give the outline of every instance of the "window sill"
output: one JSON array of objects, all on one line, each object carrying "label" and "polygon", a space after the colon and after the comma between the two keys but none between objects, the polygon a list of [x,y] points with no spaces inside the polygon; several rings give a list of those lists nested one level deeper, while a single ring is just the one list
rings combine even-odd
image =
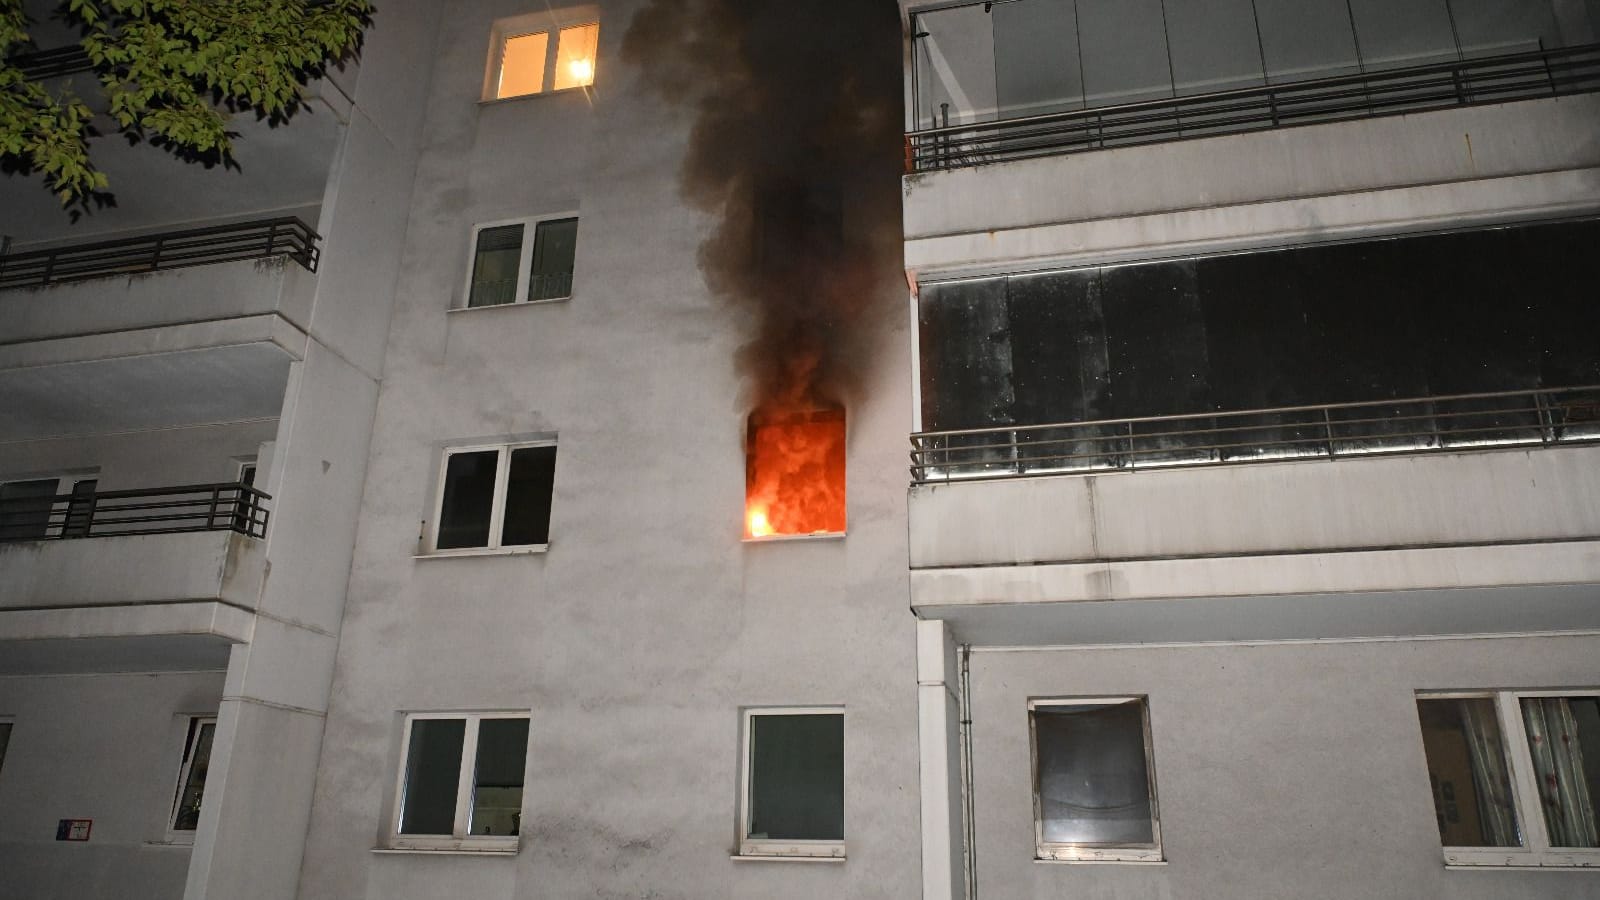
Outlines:
[{"label": "window sill", "polygon": [[491,97],[481,98],[477,103],[479,107],[489,107],[554,96],[567,95],[578,93],[589,94],[594,87],[592,83],[587,85],[568,88],[554,89],[507,97]]},{"label": "window sill", "polygon": [[463,847],[445,848],[405,848],[391,847],[373,848],[370,853],[382,855],[423,855],[446,856],[515,857],[521,848],[513,846],[511,847],[488,847],[476,849]]},{"label": "window sill", "polygon": [[729,860],[736,862],[767,862],[790,863],[843,863],[848,860],[844,855],[830,856],[784,855],[738,854],[730,854]]},{"label": "window sill", "polygon": [[1464,871],[1490,871],[1512,869],[1523,871],[1552,870],[1592,870],[1600,867],[1600,853],[1580,851],[1576,852],[1546,851],[1538,854],[1523,852],[1446,852],[1444,861],[1446,869]]},{"label": "window sill", "polygon": [[1164,866],[1169,863],[1161,856],[1140,857],[1132,854],[1121,854],[1119,855],[1068,857],[1036,857],[1033,862],[1043,864],[1081,865],[1085,864],[1100,865]]},{"label": "window sill", "polygon": [[539,544],[507,548],[475,548],[440,550],[415,554],[411,557],[415,560],[468,557],[534,555],[548,553],[549,544]]},{"label": "window sill", "polygon": [[741,539],[742,543],[751,544],[774,543],[796,541],[823,541],[842,540],[847,536],[847,532],[816,532],[807,534],[785,535],[775,535],[756,537],[746,536]]},{"label": "window sill", "polygon": [[548,298],[475,306],[450,307],[447,311],[448,314],[466,313],[515,308],[561,304],[570,302],[572,298],[568,295],[564,297]]},{"label": "window sill", "polygon": [[192,849],[194,843],[192,838],[189,839],[149,840],[143,842],[143,846],[151,848],[171,848]]}]

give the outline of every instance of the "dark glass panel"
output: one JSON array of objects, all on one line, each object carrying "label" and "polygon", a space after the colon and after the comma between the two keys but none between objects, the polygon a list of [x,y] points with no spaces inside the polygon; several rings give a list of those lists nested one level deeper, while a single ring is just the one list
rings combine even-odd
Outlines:
[{"label": "dark glass panel", "polygon": [[476,755],[472,805],[469,833],[476,835],[517,835],[520,830],[529,721],[525,718],[508,719],[485,719],[480,721]]},{"label": "dark glass panel", "polygon": [[172,828],[175,831],[192,831],[197,828],[215,732],[215,723],[191,720],[191,727],[186,743],[186,776],[181,786]]},{"label": "dark glass panel", "polygon": [[495,449],[451,454],[446,465],[444,489],[438,524],[438,549],[487,547],[499,453]]},{"label": "dark glass panel", "polygon": [[1269,82],[1278,84],[1354,73],[1358,71],[1356,45],[1346,0],[1255,0],[1260,39]]},{"label": "dark glass panel", "polygon": [[1035,756],[1037,763],[1035,775],[1041,821],[1041,837],[1045,842],[1106,846],[1153,845],[1155,837],[1145,745],[1143,705],[1140,700],[1112,705],[1050,706],[1034,709]]},{"label": "dark glass panel", "polygon": [[923,427],[928,430],[979,428],[1013,423],[1011,345],[1012,331],[1006,314],[1006,278],[990,278],[921,286],[919,293],[921,364],[923,376]]},{"label": "dark glass panel", "polygon": [[39,479],[27,481],[17,481],[0,484],[0,540],[22,540],[44,538],[48,532],[50,514],[59,479]]},{"label": "dark glass panel", "polygon": [[516,287],[524,226],[519,224],[481,229],[478,233],[468,305],[472,307],[509,303],[515,300]]},{"label": "dark glass panel", "polygon": [[1161,0],[1077,0],[1084,83],[1088,107],[1117,105],[1172,96],[1172,74],[1169,64]]},{"label": "dark glass panel", "polygon": [[556,446],[542,446],[512,449],[507,487],[501,545],[506,546],[536,545],[548,543],[556,454]]},{"label": "dark glass panel", "polygon": [[530,276],[528,300],[537,300],[570,297],[572,290],[578,223],[577,218],[539,222],[536,228],[534,251]]},{"label": "dark glass panel", "polygon": [[399,832],[405,834],[450,835],[453,830],[465,726],[464,719],[419,719],[413,721],[407,755],[401,818]]},{"label": "dark glass panel", "polygon": [[1468,58],[1528,52],[1562,46],[1560,30],[1551,0],[1450,0],[1450,6],[1462,54]]},{"label": "dark glass panel", "polygon": [[751,717],[749,838],[760,840],[842,840],[844,836],[844,716],[837,713],[790,715],[755,715]]},{"label": "dark glass panel", "polygon": [[1073,3],[1062,2],[1017,2],[994,6],[991,10],[996,84],[1000,118],[1015,118],[1080,108],[1084,105],[1082,78],[1078,52],[1077,13]]},{"label": "dark glass panel", "polygon": [[1262,85],[1265,79],[1251,0],[1165,0],[1166,30],[1170,45],[1172,71],[1176,95],[1199,94]]}]

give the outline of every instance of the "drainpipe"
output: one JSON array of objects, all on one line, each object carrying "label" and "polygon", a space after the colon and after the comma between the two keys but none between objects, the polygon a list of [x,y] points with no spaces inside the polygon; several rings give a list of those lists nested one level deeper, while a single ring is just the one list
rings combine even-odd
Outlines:
[{"label": "drainpipe", "polygon": [[959,647],[959,697],[960,771],[963,829],[962,852],[966,900],[977,900],[972,741],[972,719],[970,689],[970,644],[964,644]]}]

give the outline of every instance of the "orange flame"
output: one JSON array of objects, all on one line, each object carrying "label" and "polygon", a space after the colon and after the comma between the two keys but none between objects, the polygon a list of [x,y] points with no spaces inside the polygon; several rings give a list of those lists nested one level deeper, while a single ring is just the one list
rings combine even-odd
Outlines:
[{"label": "orange flame", "polygon": [[845,465],[845,421],[842,409],[775,415],[759,411],[752,415],[747,462],[746,538],[844,532],[846,520]]}]

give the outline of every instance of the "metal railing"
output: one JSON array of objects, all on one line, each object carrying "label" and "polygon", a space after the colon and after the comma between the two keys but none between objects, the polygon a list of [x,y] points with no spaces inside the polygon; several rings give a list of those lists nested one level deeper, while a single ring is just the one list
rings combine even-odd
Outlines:
[{"label": "metal railing", "polygon": [[914,173],[1094,150],[1320,123],[1589,92],[1600,90],[1600,43],[1435,64],[987,122],[952,125],[907,133],[907,171]]},{"label": "metal railing", "polygon": [[230,224],[0,255],[0,290],[120,274],[132,274],[233,261],[285,256],[313,273],[319,261],[318,234],[295,217],[282,217]]},{"label": "metal railing", "polygon": [[0,542],[66,539],[211,531],[233,531],[256,539],[265,536],[269,515],[265,503],[271,496],[243,483],[223,483],[131,490],[89,492],[51,496],[17,498],[0,501]]},{"label": "metal railing", "polygon": [[52,49],[14,55],[8,58],[7,62],[21,71],[27,80],[41,80],[89,71],[93,68],[91,60],[81,46],[70,45]]},{"label": "metal railing", "polygon": [[1600,441],[1600,386],[1454,395],[1410,399],[1008,427],[918,433],[911,436],[911,476],[914,483],[1295,460],[1530,447]]}]

